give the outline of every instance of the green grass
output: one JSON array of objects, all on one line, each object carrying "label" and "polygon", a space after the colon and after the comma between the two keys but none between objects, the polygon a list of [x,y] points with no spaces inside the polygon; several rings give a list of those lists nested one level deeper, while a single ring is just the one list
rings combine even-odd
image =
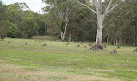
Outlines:
[{"label": "green grass", "polygon": [[50,41],[56,40],[60,40],[58,38],[54,36],[55,37],[51,36],[34,36],[31,38],[38,40],[52,40]]},{"label": "green grass", "polygon": [[[66,42],[62,42],[50,41],[47,40],[41,43],[35,40],[31,39],[12,39],[6,38],[5,41],[0,41],[0,81],[10,81],[8,80],[15,81],[137,81],[137,53],[132,51],[136,48],[134,47],[127,46],[123,46],[119,49],[118,50],[118,54],[116,55],[110,55],[109,52],[113,49],[117,48],[117,46],[107,45],[108,47],[107,49],[96,51],[90,51],[88,45],[90,43],[83,43],[83,44],[80,48],[76,48],[78,43],[74,42],[73,41],[70,45],[66,46]],[[43,44],[45,43],[48,45],[45,47],[40,46]],[[24,45],[25,42],[28,42],[29,45]],[[11,41],[10,45],[7,41]],[[84,46],[87,46],[88,48],[84,48]]]}]

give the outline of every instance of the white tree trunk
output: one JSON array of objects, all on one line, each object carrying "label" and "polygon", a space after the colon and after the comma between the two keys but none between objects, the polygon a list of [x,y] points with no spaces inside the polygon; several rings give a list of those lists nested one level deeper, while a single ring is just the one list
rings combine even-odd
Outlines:
[{"label": "white tree trunk", "polygon": [[96,42],[96,46],[98,47],[102,46],[102,28],[98,29],[97,29]]},{"label": "white tree trunk", "polygon": [[102,48],[102,37],[103,25],[104,17],[106,16],[99,14],[101,13],[97,14],[97,28],[96,41],[96,45],[98,48]]},{"label": "white tree trunk", "polygon": [[0,34],[0,41],[2,39],[1,35],[1,31]]},{"label": "white tree trunk", "polygon": [[66,33],[69,20],[67,20],[65,24],[65,30],[63,31],[61,31],[61,40],[64,41]]},{"label": "white tree trunk", "polygon": [[109,34],[107,38],[107,43],[109,43]]},{"label": "white tree trunk", "polygon": [[61,40],[64,41],[65,37],[65,35],[62,31],[61,33]]},{"label": "white tree trunk", "polygon": [[118,45],[118,39],[116,39],[116,45]]},{"label": "white tree trunk", "polygon": [[115,4],[111,7],[113,0],[109,0],[108,4],[104,10],[104,13],[102,7],[103,5],[102,4],[103,0],[89,0],[89,3],[92,7],[93,5],[92,1],[93,1],[96,8],[96,10],[93,9],[89,7],[89,6],[82,3],[77,0],[76,0],[79,4],[87,7],[88,8],[93,12],[97,14],[97,30],[96,41],[96,45],[98,48],[102,48],[102,36],[103,22],[106,15],[111,12],[114,8],[126,0],[120,0],[122,1],[118,4]]}]

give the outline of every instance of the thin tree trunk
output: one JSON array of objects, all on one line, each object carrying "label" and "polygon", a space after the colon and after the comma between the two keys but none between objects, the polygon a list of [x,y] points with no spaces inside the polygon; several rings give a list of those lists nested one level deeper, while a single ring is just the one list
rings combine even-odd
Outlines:
[{"label": "thin tree trunk", "polygon": [[134,47],[136,44],[136,34],[134,37]]},{"label": "thin tree trunk", "polygon": [[126,40],[124,39],[123,43],[124,41],[124,46],[126,44]]},{"label": "thin tree trunk", "polygon": [[109,34],[107,38],[107,43],[109,43]]},{"label": "thin tree trunk", "polygon": [[1,33],[0,31],[0,40],[2,40]]},{"label": "thin tree trunk", "polygon": [[64,35],[64,34],[65,33],[61,32],[61,40],[64,41],[64,37],[65,39]]},{"label": "thin tree trunk", "polygon": [[115,45],[115,40],[114,38],[113,44]]},{"label": "thin tree trunk", "polygon": [[68,42],[71,42],[71,35],[72,37],[71,33],[69,33],[68,40]]},{"label": "thin tree trunk", "polygon": [[116,45],[118,45],[118,39],[116,39]]},{"label": "thin tree trunk", "polygon": [[136,28],[134,26],[134,46],[136,46],[137,44],[136,32]]},{"label": "thin tree trunk", "polygon": [[122,42],[120,37],[119,42],[118,44],[121,45],[122,43]]},{"label": "thin tree trunk", "polygon": [[61,40],[64,41],[67,29],[68,23],[70,21],[66,21],[65,25],[65,29],[63,33],[63,31],[61,31]]},{"label": "thin tree trunk", "polygon": [[45,35],[47,35],[47,25],[48,24],[44,23],[45,27]]}]

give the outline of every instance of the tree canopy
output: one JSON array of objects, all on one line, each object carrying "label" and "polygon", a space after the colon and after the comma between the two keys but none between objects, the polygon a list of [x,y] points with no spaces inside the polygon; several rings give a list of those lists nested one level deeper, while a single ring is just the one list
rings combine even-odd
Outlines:
[{"label": "tree canopy", "polygon": [[[48,5],[41,9],[46,13],[41,14],[37,13],[36,13],[30,10],[26,3],[15,3],[8,5],[4,5],[1,1],[0,4],[0,38],[6,37],[19,38],[30,38],[33,36],[42,36],[46,35],[55,36],[64,41],[95,41],[96,39],[97,25],[98,24],[97,19],[97,15],[90,9],[96,10],[96,9],[92,4],[96,3],[93,1],[89,3],[88,0],[79,0],[80,4],[74,0],[41,0]],[[137,45],[137,16],[137,0],[123,0],[125,1],[119,4],[116,8],[108,14],[106,16],[103,23],[102,41],[105,42],[117,45],[120,44]],[[109,3],[107,3],[111,0],[106,0],[102,2],[103,7],[101,11],[105,11],[105,9]],[[118,0],[114,1],[114,0],[112,2],[113,4],[110,6],[111,8],[116,5],[115,3],[118,3],[122,0]],[[80,3],[84,4],[85,5],[81,5]]]}]

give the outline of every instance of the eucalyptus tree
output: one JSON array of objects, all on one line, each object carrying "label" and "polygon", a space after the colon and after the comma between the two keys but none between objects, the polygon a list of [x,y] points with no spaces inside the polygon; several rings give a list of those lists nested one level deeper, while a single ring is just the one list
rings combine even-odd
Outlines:
[{"label": "eucalyptus tree", "polygon": [[[45,24],[45,28],[46,34],[55,36],[56,35],[60,35],[60,30],[59,23],[59,19],[57,17],[56,15],[55,17],[56,9],[54,8],[49,9],[49,6],[47,6],[43,8],[43,12],[47,12],[43,15],[43,19],[41,20],[43,20]],[[60,36],[59,37],[60,39]]]},{"label": "eucalyptus tree", "polygon": [[[70,20],[68,31],[67,33],[68,37],[68,41],[70,41],[71,38],[73,41],[93,41],[95,40],[96,28],[96,15],[90,11],[90,10],[83,6],[79,6],[76,12],[74,17]],[[69,34],[71,33],[72,35]]]},{"label": "eucalyptus tree", "polygon": [[32,17],[25,17],[21,23],[21,24],[23,27],[23,34],[25,35],[22,35],[26,38],[31,38],[33,36],[37,35],[37,33],[38,25],[37,25]]},{"label": "eucalyptus tree", "polygon": [[108,14],[106,19],[105,20],[106,23],[105,24],[104,32],[103,33],[103,38],[104,36],[108,44],[110,41],[112,44],[117,45],[122,44],[123,38],[123,32],[124,34],[123,30],[127,27],[126,26],[128,23],[126,18],[125,20],[126,15],[124,14],[126,14],[126,10],[124,10],[124,6],[122,5],[119,6],[113,10],[110,14]]},{"label": "eucalyptus tree", "polygon": [[130,44],[132,40],[133,42],[131,45],[137,46],[137,0],[129,0],[131,1],[127,0],[126,0],[127,8],[128,11],[127,14],[129,22],[129,24],[127,28],[129,29],[130,28],[129,32],[130,31],[129,35],[130,34],[131,35],[127,38],[130,38],[129,42]]},{"label": "eucalyptus tree", "polygon": [[104,29],[104,38],[105,36],[108,40],[108,42],[112,42],[111,43],[116,45],[119,44],[137,45],[137,23],[136,25],[137,17],[137,0],[125,0],[125,4],[119,6],[112,11],[107,17],[105,21],[106,21],[106,25],[105,25],[106,27]]},{"label": "eucalyptus tree", "polygon": [[29,8],[26,3],[16,3],[8,5],[8,8],[6,14],[7,12],[7,16],[9,21],[10,22],[14,24],[17,24],[18,29],[17,27],[18,33],[19,36],[17,37],[22,37],[21,33],[22,35],[22,28],[21,23],[24,17],[26,17],[28,14],[25,13],[25,10],[29,10]]},{"label": "eucalyptus tree", "polygon": [[[87,2],[87,4],[85,4],[81,2],[79,2],[83,0],[77,1],[79,0],[76,0],[79,4],[87,7],[88,8],[97,15],[97,30],[96,41],[96,45],[98,48],[102,48],[102,32],[104,25],[103,25],[105,17],[109,14],[107,13],[110,13],[113,9],[114,11],[115,6],[116,7],[123,2],[125,1],[123,0],[114,0],[116,1],[112,0],[104,0],[106,1],[102,0],[86,0]],[[105,3],[107,4],[102,4]]]},{"label": "eucalyptus tree", "polygon": [[33,19],[34,19],[38,26],[37,35],[44,36],[42,35],[47,35],[47,23],[45,21],[45,15],[44,14],[34,13],[33,15]]},{"label": "eucalyptus tree", "polygon": [[76,4],[73,0],[46,0],[45,2],[49,5],[48,8],[51,9],[52,8],[53,9],[54,7],[55,13],[54,12],[55,15],[59,20],[60,29],[61,33],[61,40],[64,41],[68,27],[68,24],[70,20],[74,15],[74,11],[75,13],[74,9],[75,9],[77,5]]},{"label": "eucalyptus tree", "polygon": [[72,1],[66,1],[68,2],[64,2],[60,3],[63,5],[59,6],[58,10],[57,15],[62,21],[61,28],[61,40],[64,41],[66,35],[68,24],[72,17],[73,17],[73,13],[75,12],[73,12],[75,7],[75,3],[74,5]]}]

